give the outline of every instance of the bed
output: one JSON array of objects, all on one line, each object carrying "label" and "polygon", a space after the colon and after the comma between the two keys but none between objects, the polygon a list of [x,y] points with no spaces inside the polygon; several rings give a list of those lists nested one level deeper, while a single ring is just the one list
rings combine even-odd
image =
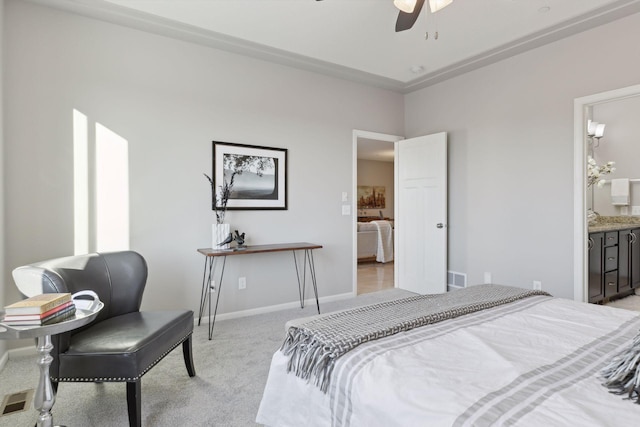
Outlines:
[{"label": "bed", "polygon": [[[569,425],[582,426],[631,426],[640,423],[640,405],[610,392],[602,383],[599,372],[617,353],[631,342],[640,328],[640,315],[636,312],[533,294],[520,299],[471,312],[362,343],[335,360],[325,393],[313,378],[304,379],[286,371],[291,358],[279,351],[274,354],[256,422],[269,426],[545,426]],[[290,323],[289,333],[309,323],[304,319]],[[465,292],[481,285],[445,294],[467,298]],[[441,300],[434,298],[433,305],[441,305]]]},{"label": "bed", "polygon": [[375,261],[384,263],[393,261],[393,223],[385,220],[377,220],[379,221],[361,222],[357,222],[357,257],[359,262]]}]

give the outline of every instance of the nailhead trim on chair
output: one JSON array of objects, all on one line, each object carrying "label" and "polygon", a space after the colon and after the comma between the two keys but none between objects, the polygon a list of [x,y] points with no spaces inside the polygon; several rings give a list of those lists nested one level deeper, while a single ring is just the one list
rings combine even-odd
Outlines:
[{"label": "nailhead trim on chair", "polygon": [[147,372],[161,360],[169,353],[174,350],[177,346],[183,343],[188,337],[192,335],[192,332],[185,336],[169,349],[160,356],[151,364],[145,369],[137,377],[129,378],[120,377],[118,378],[109,377],[87,378],[59,378],[51,377],[52,381],[57,382],[126,382],[137,381]]}]

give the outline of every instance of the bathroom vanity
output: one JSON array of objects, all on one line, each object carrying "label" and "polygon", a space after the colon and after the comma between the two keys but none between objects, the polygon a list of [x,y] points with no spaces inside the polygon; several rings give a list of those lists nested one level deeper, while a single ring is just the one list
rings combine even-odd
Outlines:
[{"label": "bathroom vanity", "polygon": [[640,289],[640,217],[600,217],[596,223],[589,226],[589,237],[588,241],[589,257],[588,293],[589,303],[600,303],[607,300],[619,298],[632,294],[636,289]]}]

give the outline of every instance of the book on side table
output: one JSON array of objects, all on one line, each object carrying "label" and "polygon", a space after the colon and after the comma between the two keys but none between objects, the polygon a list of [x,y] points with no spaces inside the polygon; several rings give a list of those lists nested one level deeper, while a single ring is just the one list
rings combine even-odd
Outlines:
[{"label": "book on side table", "polygon": [[76,308],[72,300],[70,293],[53,293],[37,295],[12,304],[5,307],[5,315],[2,321],[7,324],[17,326],[42,325],[54,323],[67,319],[75,315]]}]

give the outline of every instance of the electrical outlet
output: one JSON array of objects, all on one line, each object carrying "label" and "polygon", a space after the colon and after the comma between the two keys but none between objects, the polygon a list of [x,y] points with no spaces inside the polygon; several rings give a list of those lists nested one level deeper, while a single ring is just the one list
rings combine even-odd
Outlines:
[{"label": "electrical outlet", "polygon": [[631,214],[635,216],[638,215],[640,215],[640,206],[632,206],[632,209]]},{"label": "electrical outlet", "polygon": [[239,277],[238,282],[238,288],[239,290],[243,290],[246,289],[246,277]]},{"label": "electrical outlet", "polygon": [[342,194],[341,201],[344,202],[348,202],[348,193],[346,192],[342,192]]},{"label": "electrical outlet", "polygon": [[542,290],[542,286],[541,281],[535,281],[534,279],[533,284],[533,289],[536,290]]},{"label": "electrical outlet", "polygon": [[487,284],[491,284],[492,282],[492,276],[490,272],[485,272],[484,275],[484,283]]},{"label": "electrical outlet", "polygon": [[629,215],[629,211],[628,206],[621,206],[620,211],[620,215],[624,216],[628,216]]}]

